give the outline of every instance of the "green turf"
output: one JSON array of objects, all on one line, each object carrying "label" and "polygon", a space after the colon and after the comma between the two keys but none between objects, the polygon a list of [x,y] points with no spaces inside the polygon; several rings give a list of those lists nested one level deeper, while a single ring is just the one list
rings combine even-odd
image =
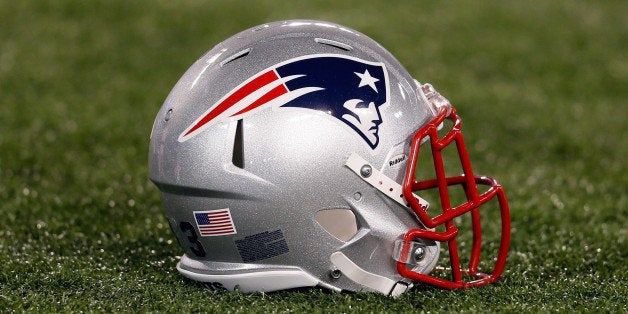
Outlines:
[{"label": "green turf", "polygon": [[[628,285],[626,229],[628,173],[626,166],[628,151],[628,1],[447,2],[443,3],[340,1],[307,2],[233,1],[203,3],[195,1],[54,1],[1,1],[0,6],[0,262],[0,311],[66,312],[157,311],[277,312],[304,311],[337,312],[468,312],[502,311],[507,312],[627,312]],[[147,179],[148,138],[154,116],[172,86],[192,62],[215,44],[238,31],[266,21],[305,17],[335,21],[363,31],[390,49],[419,81],[430,81],[456,105],[464,120],[466,137],[476,172],[494,175],[506,186],[512,210],[512,244],[507,269],[498,284],[459,292],[422,287],[394,300],[374,294],[336,294],[314,289],[266,294],[211,293],[179,275],[174,268],[180,251],[162,214],[158,191]]]}]

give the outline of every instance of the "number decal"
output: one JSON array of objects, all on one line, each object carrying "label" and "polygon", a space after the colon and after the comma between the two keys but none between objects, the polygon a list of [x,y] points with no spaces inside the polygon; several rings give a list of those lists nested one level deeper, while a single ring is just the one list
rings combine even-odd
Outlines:
[{"label": "number decal", "polygon": [[228,290],[219,282],[205,282],[203,283],[202,283],[206,288],[213,291],[220,290]]},{"label": "number decal", "polygon": [[188,233],[187,238],[191,246],[190,247],[191,251],[198,257],[206,257],[206,252],[203,247],[199,240],[194,227],[191,223],[185,221],[181,221],[179,225],[181,231]]}]

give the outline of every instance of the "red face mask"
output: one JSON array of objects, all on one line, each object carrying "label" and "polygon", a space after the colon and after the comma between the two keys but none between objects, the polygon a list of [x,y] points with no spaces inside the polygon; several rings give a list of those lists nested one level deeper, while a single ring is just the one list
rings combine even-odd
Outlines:
[{"label": "red face mask", "polygon": [[[420,221],[427,229],[412,229],[406,233],[401,244],[397,266],[398,272],[406,278],[448,289],[464,288],[483,285],[497,280],[503,271],[507,256],[510,238],[510,222],[508,202],[502,186],[493,178],[484,176],[475,176],[473,172],[461,131],[462,121],[448,101],[435,91],[429,84],[421,86],[427,98],[438,111],[437,117],[418,131],[413,138],[403,185],[403,195]],[[482,233],[480,209],[496,196],[501,217],[501,239],[492,272],[485,273],[478,271],[482,246]],[[437,267],[434,272],[444,271],[451,273],[451,279],[412,271],[412,260],[420,260],[422,253],[422,246],[417,244],[419,239],[431,240],[447,244],[450,264],[449,268]],[[454,218],[470,213],[472,230],[472,243],[467,267],[462,267],[457,240],[459,229],[454,223]],[[435,178],[418,181],[415,174],[422,143],[429,144],[431,149],[435,172]],[[463,173],[455,176],[446,176],[442,152],[451,143],[455,143]],[[441,212],[431,217],[414,195],[434,188],[439,194]],[[451,206],[450,189],[456,186],[463,189],[466,200],[461,205]],[[443,136],[439,136],[439,129],[447,119],[453,123],[452,129]],[[487,190],[480,193],[477,186],[487,186]]]}]

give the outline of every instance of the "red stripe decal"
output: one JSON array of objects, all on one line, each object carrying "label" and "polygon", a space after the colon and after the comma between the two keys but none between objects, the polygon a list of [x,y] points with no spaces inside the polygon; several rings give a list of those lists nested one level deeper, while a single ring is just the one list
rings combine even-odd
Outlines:
[{"label": "red stripe decal", "polygon": [[189,130],[185,133],[184,137],[188,135],[204,125],[228,109],[236,103],[255,91],[260,88],[277,79],[278,78],[274,71],[270,70],[247,83],[235,91],[213,109],[204,116]]},{"label": "red stripe decal", "polygon": [[212,229],[221,227],[230,226],[230,228],[233,224],[229,222],[225,223],[213,223],[209,225],[205,225],[199,226],[199,229]]},{"label": "red stripe decal", "polygon": [[233,231],[233,228],[216,228],[218,229],[213,229],[201,230],[202,235],[203,234],[212,233],[224,232]]},{"label": "red stripe decal", "polygon": [[268,92],[247,107],[232,115],[231,117],[245,113],[262,105],[288,92],[285,86],[281,84]]},{"label": "red stripe decal", "polygon": [[228,218],[218,218],[210,219],[210,221],[211,223],[226,222],[226,221],[230,222],[231,220],[231,219],[227,217]]},{"label": "red stripe decal", "polygon": [[218,218],[229,217],[229,214],[227,213],[223,213],[225,214],[208,214],[208,217],[211,218]]},{"label": "red stripe decal", "polygon": [[233,232],[233,230],[224,230],[226,231],[210,232],[203,232],[203,235],[221,234],[229,234]]}]

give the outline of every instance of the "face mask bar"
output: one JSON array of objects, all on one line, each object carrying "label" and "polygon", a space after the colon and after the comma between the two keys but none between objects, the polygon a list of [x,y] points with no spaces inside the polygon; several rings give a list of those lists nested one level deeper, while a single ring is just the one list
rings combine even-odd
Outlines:
[{"label": "face mask bar", "polygon": [[[510,240],[510,226],[509,209],[505,193],[501,185],[493,178],[482,176],[474,176],[461,131],[462,122],[454,108],[450,105],[438,107],[438,116],[416,133],[413,138],[403,185],[403,194],[412,209],[426,229],[412,229],[405,234],[400,250],[397,265],[398,272],[404,277],[448,289],[466,288],[483,285],[497,280],[504,269]],[[493,271],[489,274],[478,272],[482,240],[479,207],[488,202],[497,196],[501,217],[501,242]],[[407,263],[409,255],[416,254],[415,245],[421,238],[448,243],[452,280],[443,279],[411,270],[412,263]],[[461,266],[456,239],[459,232],[452,219],[470,212],[473,234],[473,238],[468,268],[464,269]],[[416,181],[415,173],[421,144],[428,139],[431,146],[436,178],[423,181]],[[437,189],[440,197],[442,212],[432,218],[428,214],[426,210],[412,194],[416,193],[420,195],[420,190]],[[453,142],[455,142],[464,174],[447,177],[445,173],[442,150]],[[448,186],[461,185],[467,198],[465,203],[452,208]],[[453,129],[440,139],[437,131],[446,118],[453,122]],[[488,186],[488,190],[479,195],[477,184]],[[463,281],[463,275],[475,278],[470,281]],[[444,224],[444,232],[433,229]]]}]

